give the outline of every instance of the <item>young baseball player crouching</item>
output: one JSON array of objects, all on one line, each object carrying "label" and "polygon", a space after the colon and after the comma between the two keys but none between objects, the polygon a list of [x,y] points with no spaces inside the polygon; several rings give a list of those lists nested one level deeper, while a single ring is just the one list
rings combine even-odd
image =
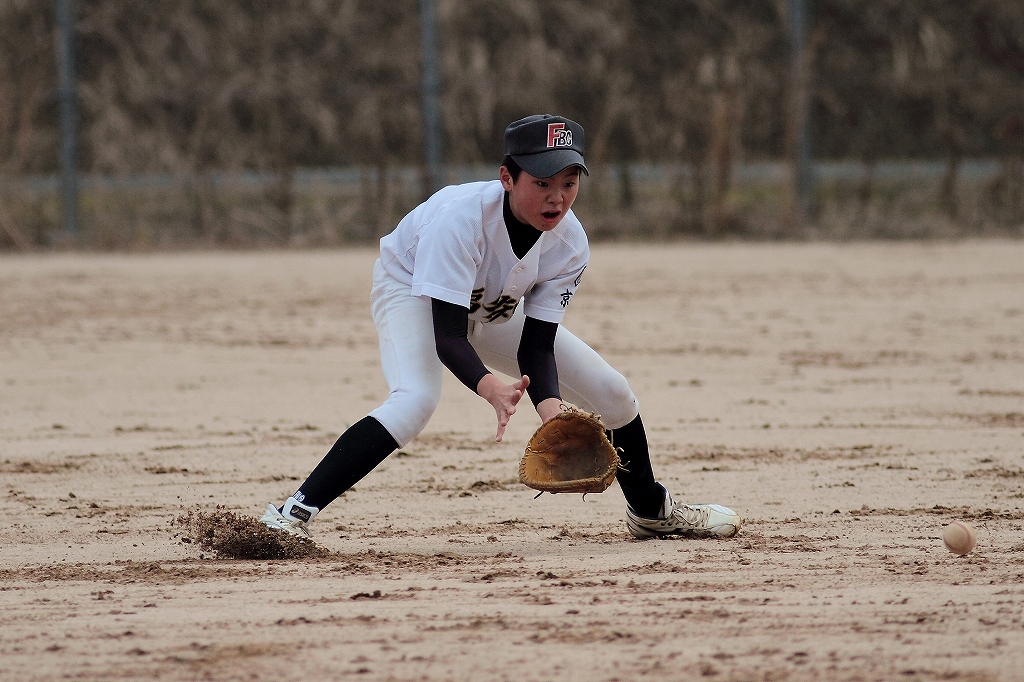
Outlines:
[{"label": "young baseball player crouching", "polygon": [[[498,442],[525,392],[544,423],[560,412],[563,400],[601,415],[623,460],[617,478],[627,503],[626,527],[637,539],[660,536],[731,537],[737,533],[742,521],[734,511],[716,504],[678,504],[654,476],[638,403],[625,378],[588,346],[560,324],[585,272],[590,252],[585,230],[571,210],[582,174],[586,174],[583,127],[563,117],[536,114],[510,124],[504,134],[505,155],[497,180],[444,187],[412,211],[380,243],[380,257],[374,265],[371,310],[378,334],[382,367],[390,392],[384,403],[345,431],[301,486],[280,508],[270,504],[261,520],[266,526],[309,538],[308,526],[316,514],[422,431],[439,402],[444,367],[495,408]],[[520,378],[507,384],[487,368]]]}]

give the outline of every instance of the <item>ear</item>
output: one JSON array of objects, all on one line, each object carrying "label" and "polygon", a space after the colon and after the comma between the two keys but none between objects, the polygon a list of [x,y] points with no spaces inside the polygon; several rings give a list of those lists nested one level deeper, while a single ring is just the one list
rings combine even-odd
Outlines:
[{"label": "ear", "polygon": [[511,175],[505,166],[501,166],[499,170],[499,178],[503,187],[507,191],[512,191],[514,184],[514,182]]}]

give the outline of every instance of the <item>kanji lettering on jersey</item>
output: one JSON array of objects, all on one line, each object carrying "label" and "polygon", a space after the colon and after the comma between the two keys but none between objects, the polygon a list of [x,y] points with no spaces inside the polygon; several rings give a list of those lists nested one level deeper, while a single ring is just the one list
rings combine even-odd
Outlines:
[{"label": "kanji lettering on jersey", "polygon": [[485,322],[492,322],[500,318],[510,318],[518,303],[518,299],[503,294],[493,301],[489,303],[482,303],[483,297],[485,293],[485,288],[481,287],[473,290],[471,295],[469,313],[472,314],[478,311],[481,307],[486,311]]},{"label": "kanji lettering on jersey", "polygon": [[471,295],[469,313],[472,314],[479,310],[485,288],[481,287],[473,290]]},{"label": "kanji lettering on jersey", "polygon": [[561,305],[564,309],[568,305],[573,295],[573,292],[567,289],[566,291],[561,294]]},{"label": "kanji lettering on jersey", "polygon": [[502,294],[499,298],[492,302],[483,304],[483,307],[487,314],[484,321],[488,322],[492,322],[498,318],[510,318],[518,303],[518,299]]}]

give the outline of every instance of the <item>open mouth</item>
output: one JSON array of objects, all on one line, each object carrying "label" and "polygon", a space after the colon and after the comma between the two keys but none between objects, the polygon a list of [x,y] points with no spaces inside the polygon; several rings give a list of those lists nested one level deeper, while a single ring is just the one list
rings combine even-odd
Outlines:
[{"label": "open mouth", "polygon": [[542,212],[542,216],[547,220],[554,220],[560,215],[561,211],[546,211]]}]

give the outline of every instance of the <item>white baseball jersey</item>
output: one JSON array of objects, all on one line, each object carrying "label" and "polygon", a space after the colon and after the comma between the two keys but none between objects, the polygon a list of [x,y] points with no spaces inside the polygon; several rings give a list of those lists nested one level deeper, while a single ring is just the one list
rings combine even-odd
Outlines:
[{"label": "white baseball jersey", "polygon": [[543,233],[521,261],[513,252],[503,216],[504,190],[499,180],[450,186],[440,190],[406,216],[393,232],[381,239],[381,265],[392,278],[411,287],[411,295],[434,298],[469,308],[470,319],[485,323],[501,323],[509,319],[521,299],[525,298],[524,311],[526,315],[547,322],[560,323],[581,279],[589,258],[589,247],[584,228],[570,209],[553,230]]}]

